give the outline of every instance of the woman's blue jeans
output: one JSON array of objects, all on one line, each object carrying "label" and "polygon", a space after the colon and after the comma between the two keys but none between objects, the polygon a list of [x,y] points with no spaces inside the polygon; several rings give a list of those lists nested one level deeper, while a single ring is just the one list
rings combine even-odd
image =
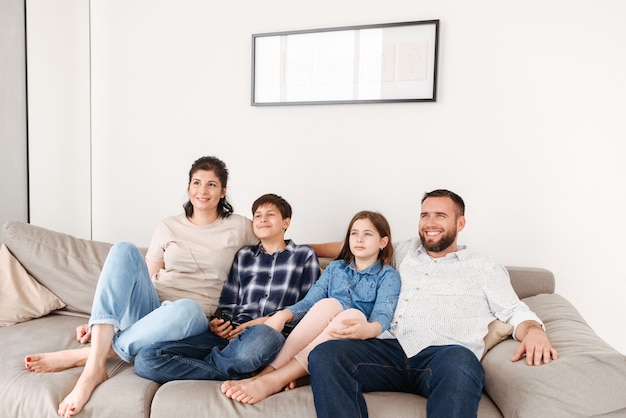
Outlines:
[{"label": "woman's blue jeans", "polygon": [[285,340],[282,334],[267,325],[256,325],[244,329],[238,336],[231,340],[222,339],[210,331],[178,341],[156,343],[142,349],[135,358],[135,371],[140,376],[161,383],[176,380],[220,380],[239,379],[248,377],[271,362],[281,349]]},{"label": "woman's blue jeans", "polygon": [[408,359],[397,340],[368,339],[370,340],[335,340],[324,343],[315,348],[309,356],[309,367],[315,406],[318,418],[364,417],[368,416],[365,400],[363,396],[363,392],[386,391],[414,393],[427,398],[427,414],[428,418],[445,417],[476,417],[484,383],[484,369],[475,355],[468,349],[457,345],[435,346],[428,347],[412,357]]},{"label": "woman's blue jeans", "polygon": [[141,348],[156,342],[181,339],[204,332],[208,329],[208,321],[200,306],[190,299],[182,299],[172,302],[166,301],[161,304],[157,293],[151,281],[143,255],[134,244],[127,243],[117,243],[111,249],[103,266],[96,288],[89,325],[102,324],[112,324],[116,332],[112,344],[113,349],[123,360],[130,362]]}]

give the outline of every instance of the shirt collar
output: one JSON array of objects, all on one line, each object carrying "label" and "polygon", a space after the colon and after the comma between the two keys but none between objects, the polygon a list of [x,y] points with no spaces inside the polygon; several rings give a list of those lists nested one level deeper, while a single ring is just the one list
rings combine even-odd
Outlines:
[{"label": "shirt collar", "polygon": [[[295,252],[296,246],[294,242],[290,239],[289,240],[285,240],[286,246],[283,250],[277,252],[281,253],[285,251],[288,251],[292,253]],[[257,246],[256,250],[254,251],[254,255],[255,257],[262,253],[266,253],[269,254],[263,248],[262,243],[258,243]]]},{"label": "shirt collar", "polygon": [[[469,251],[465,245],[458,245],[458,251],[447,254],[444,258],[455,258],[459,260],[463,260],[467,259],[470,255]],[[419,256],[422,254],[432,258],[422,244],[417,250]]]},{"label": "shirt collar", "polygon": [[383,267],[380,261],[381,260],[378,260],[373,264],[367,268],[363,270],[357,272],[356,269],[355,262],[353,259],[350,264],[347,267],[352,270],[356,273],[363,274],[377,274],[381,271]]}]

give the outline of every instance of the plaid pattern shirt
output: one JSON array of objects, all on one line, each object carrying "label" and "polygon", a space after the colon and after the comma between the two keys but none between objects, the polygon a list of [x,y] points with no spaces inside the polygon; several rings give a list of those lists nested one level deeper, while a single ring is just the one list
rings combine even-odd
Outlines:
[{"label": "plaid pattern shirt", "polygon": [[309,245],[297,245],[291,240],[286,240],[286,249],[272,254],[265,252],[261,244],[244,247],[236,254],[228,279],[222,290],[219,306],[225,314],[232,318],[233,323],[243,323],[260,317],[269,315],[294,304],[304,297],[311,287],[320,276],[320,268],[319,261],[315,252]]}]

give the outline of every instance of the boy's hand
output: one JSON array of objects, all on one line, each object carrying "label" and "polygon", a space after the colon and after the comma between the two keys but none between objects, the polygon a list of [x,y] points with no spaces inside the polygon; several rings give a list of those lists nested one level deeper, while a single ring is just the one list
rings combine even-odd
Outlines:
[{"label": "boy's hand", "polygon": [[224,339],[230,339],[228,334],[232,331],[232,326],[230,321],[226,321],[218,318],[213,318],[209,323],[209,328],[211,332],[220,337]]}]

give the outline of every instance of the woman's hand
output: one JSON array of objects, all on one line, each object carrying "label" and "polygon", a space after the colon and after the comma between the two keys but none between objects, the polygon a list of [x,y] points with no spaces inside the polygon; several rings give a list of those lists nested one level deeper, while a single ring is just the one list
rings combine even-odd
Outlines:
[{"label": "woman's hand", "polygon": [[76,338],[79,343],[85,344],[90,342],[91,340],[91,331],[88,325],[89,324],[81,324],[83,325],[79,325],[76,329]]},{"label": "woman's hand", "polygon": [[357,319],[347,319],[342,322],[345,327],[340,329],[329,330],[329,335],[336,339],[357,339],[362,340],[377,337],[382,331],[382,326],[378,321],[368,322],[366,318],[364,317]]}]

